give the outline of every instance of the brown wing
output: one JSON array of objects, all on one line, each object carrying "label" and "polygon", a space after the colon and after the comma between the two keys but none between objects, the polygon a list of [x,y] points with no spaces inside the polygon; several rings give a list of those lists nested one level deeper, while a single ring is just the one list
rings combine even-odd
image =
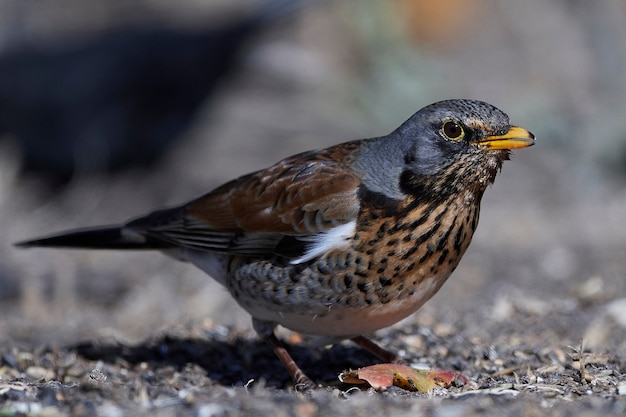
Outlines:
[{"label": "brown wing", "polygon": [[[360,209],[357,194],[361,182],[357,175],[340,161],[353,147],[351,142],[340,148],[336,147],[319,152],[308,152],[288,158],[267,169],[244,176],[228,183],[178,209],[161,212],[151,218],[143,218],[129,224],[131,228],[141,228],[155,238],[161,238],[175,244],[197,249],[250,254],[273,252],[283,237],[309,237],[355,220]],[[295,257],[307,248],[303,248],[289,255]]]}]

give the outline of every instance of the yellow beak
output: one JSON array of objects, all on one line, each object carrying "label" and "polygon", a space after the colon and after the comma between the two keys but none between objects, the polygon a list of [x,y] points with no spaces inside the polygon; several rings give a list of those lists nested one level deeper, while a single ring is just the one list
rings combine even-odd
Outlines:
[{"label": "yellow beak", "polygon": [[507,150],[524,148],[535,144],[535,138],[533,134],[527,130],[516,126],[511,126],[507,133],[503,135],[486,137],[475,143],[490,150],[507,149]]}]

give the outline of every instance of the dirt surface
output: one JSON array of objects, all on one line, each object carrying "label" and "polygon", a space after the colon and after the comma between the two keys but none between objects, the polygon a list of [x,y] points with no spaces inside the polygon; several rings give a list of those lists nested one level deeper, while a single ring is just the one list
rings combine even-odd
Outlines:
[{"label": "dirt surface", "polygon": [[[427,415],[620,416],[626,414],[626,178],[622,157],[626,139],[623,72],[593,66],[595,28],[619,27],[625,12],[599,6],[592,15],[557,3],[499,10],[486,0],[478,3],[492,25],[462,29],[452,41],[439,32],[415,33],[401,44],[374,19],[381,7],[370,1],[365,9],[328,6],[303,10],[254,42],[239,67],[204,106],[177,145],[153,170],[134,170],[108,175],[78,175],[65,188],[49,189],[39,177],[21,175],[16,163],[17,151],[10,141],[0,142],[0,351],[0,415],[127,415],[236,416]],[[537,146],[517,152],[484,197],[479,228],[465,258],[444,288],[415,315],[373,336],[382,345],[399,353],[414,366],[460,371],[470,383],[421,395],[393,388],[383,393],[342,385],[336,377],[341,371],[379,362],[348,341],[318,348],[289,331],[280,332],[296,361],[323,388],[309,393],[298,393],[273,353],[250,329],[248,316],[231,301],[227,293],[196,269],[159,254],[75,251],[17,250],[10,245],[15,241],[68,228],[119,222],[156,208],[186,201],[240,174],[262,167],[290,154],[358,137],[385,134],[421,106],[449,96],[481,98],[502,107],[515,122],[537,134]],[[565,67],[546,50],[573,53],[589,66]],[[626,67],[626,48],[622,45],[611,53],[614,69]],[[551,32],[542,32],[541,16],[551,16]],[[538,22],[533,33],[515,22]],[[531,59],[516,60],[521,49]],[[546,36],[537,43],[536,32]]]}]

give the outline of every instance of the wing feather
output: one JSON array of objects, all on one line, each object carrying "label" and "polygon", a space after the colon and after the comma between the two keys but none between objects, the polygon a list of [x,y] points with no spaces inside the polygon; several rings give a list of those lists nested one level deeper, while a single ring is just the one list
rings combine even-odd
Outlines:
[{"label": "wing feather", "polygon": [[298,261],[308,260],[320,251],[311,247],[321,240],[314,236],[328,236],[329,231],[356,220],[360,208],[357,194],[362,180],[342,162],[346,152],[354,148],[349,144],[343,148],[335,147],[319,152],[307,152],[284,160],[267,169],[241,177],[226,184],[180,208],[160,211],[129,223],[127,227],[144,232],[157,239],[199,250],[250,255],[263,255],[276,252],[282,239],[288,237],[292,247],[287,256]]}]

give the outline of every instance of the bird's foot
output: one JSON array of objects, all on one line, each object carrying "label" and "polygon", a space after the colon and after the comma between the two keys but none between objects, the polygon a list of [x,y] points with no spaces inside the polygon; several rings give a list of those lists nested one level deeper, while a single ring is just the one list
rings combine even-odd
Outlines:
[{"label": "bird's foot", "polygon": [[271,323],[265,322],[258,320],[253,320],[254,327],[257,332],[271,347],[276,355],[287,370],[295,383],[296,390],[300,392],[305,392],[314,390],[319,388],[319,386],[313,382],[295,362],[284,346],[274,333],[274,325]]}]

